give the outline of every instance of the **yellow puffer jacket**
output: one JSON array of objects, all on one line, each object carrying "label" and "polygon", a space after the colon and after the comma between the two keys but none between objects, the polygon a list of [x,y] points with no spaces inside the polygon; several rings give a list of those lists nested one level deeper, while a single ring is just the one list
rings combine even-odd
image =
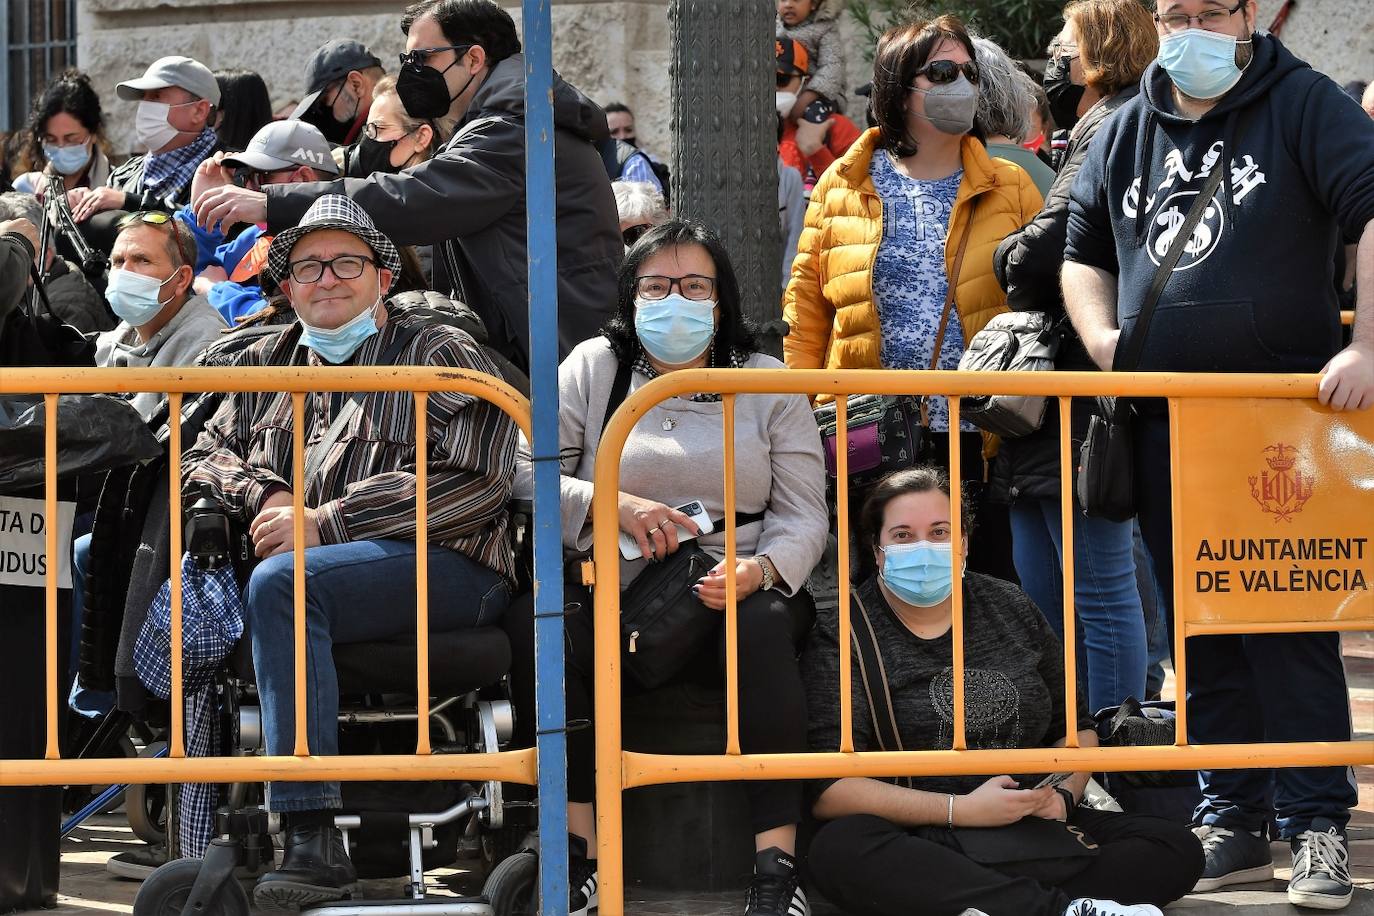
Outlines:
[{"label": "yellow puffer jacket", "polygon": [[[880,132],[871,128],[825,172],[813,190],[784,302],[784,316],[791,328],[784,340],[785,361],[790,368],[879,368],[881,332],[872,284],[872,271],[883,230],[883,206],[868,172]],[[975,217],[956,289],[955,303],[965,335],[970,339],[997,314],[1008,310],[1005,295],[993,274],[993,253],[1002,239],[1025,224],[1041,210],[1042,198],[1028,174],[1008,161],[991,158],[981,141],[965,136],[961,150],[964,173],[953,207],[946,251],[946,271],[951,273],[959,238],[972,213]]]}]

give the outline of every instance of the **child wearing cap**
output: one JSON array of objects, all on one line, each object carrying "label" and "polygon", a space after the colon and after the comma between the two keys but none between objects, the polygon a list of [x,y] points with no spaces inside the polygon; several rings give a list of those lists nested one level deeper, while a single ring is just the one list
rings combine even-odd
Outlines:
[{"label": "child wearing cap", "polygon": [[788,120],[788,113],[807,94],[811,65],[807,49],[798,41],[788,38],[776,39],[777,107],[780,118],[778,154],[781,160],[799,172],[803,179],[804,196],[809,199],[812,187],[831,164],[845,153],[862,132],[856,124],[821,100],[810,103],[799,120]]},{"label": "child wearing cap", "polygon": [[784,117],[793,124],[800,119],[807,106],[818,99],[825,99],[837,111],[843,111],[845,106],[845,85],[846,55],[838,21],[846,0],[777,0],[777,15],[775,37],[779,39],[790,38],[803,45],[810,59],[810,73],[804,90],[800,92],[794,107]]}]

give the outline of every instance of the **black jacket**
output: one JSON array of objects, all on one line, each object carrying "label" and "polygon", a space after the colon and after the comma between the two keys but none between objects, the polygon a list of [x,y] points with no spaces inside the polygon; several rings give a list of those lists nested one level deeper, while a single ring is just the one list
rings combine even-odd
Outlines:
[{"label": "black jacket", "polygon": [[[435,275],[444,270],[449,284],[435,287],[472,306],[487,327],[493,347],[525,371],[529,366],[525,176],[524,57],[517,54],[498,63],[486,78],[453,137],[434,158],[396,174],[375,173],[366,179],[344,178],[326,182],[267,186],[269,232],[276,233],[297,223],[317,196],[344,193],[370,213],[378,229],[399,245],[435,245]],[[558,325],[561,356],[598,331],[613,315],[617,300],[617,272],[624,250],[614,196],[596,143],[609,135],[605,113],[580,91],[554,75]]]},{"label": "black jacket", "polygon": [[[1088,109],[1070,133],[1059,170],[1040,213],[1021,229],[1007,236],[997,248],[993,263],[998,281],[1006,291],[1010,308],[1020,311],[1041,311],[1060,322],[1061,344],[1055,368],[1065,371],[1090,371],[1096,368],[1066,317],[1059,280],[1066,240],[1070,190],[1099,128],[1118,109],[1139,93],[1133,84]],[[1004,441],[992,469],[992,496],[1008,503],[1020,498],[1060,498],[1059,425],[1057,404],[1051,400],[1041,429],[1027,436]],[[1083,440],[1093,407],[1092,402],[1080,398],[1074,401],[1072,431],[1075,448]]]}]

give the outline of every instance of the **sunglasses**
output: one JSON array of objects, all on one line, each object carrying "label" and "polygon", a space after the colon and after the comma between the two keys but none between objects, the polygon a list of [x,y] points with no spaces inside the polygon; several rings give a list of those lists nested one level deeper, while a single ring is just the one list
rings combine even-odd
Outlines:
[{"label": "sunglasses", "polygon": [[177,229],[173,214],[161,211],[138,211],[129,214],[118,221],[116,228],[119,233],[131,226],[139,223],[168,228],[185,263],[194,269],[196,262],[195,252],[188,253],[181,233]]},{"label": "sunglasses", "polygon": [[970,61],[960,64],[953,61],[943,59],[930,62],[916,72],[914,76],[924,76],[931,82],[938,85],[951,83],[955,82],[961,73],[970,83],[977,84],[979,80],[979,70],[976,62]]},{"label": "sunglasses", "polygon": [[789,73],[778,71],[776,74],[776,85],[779,89],[784,88],[793,80],[803,74]]},{"label": "sunglasses", "polygon": [[399,61],[402,69],[408,68],[417,73],[421,72],[426,66],[430,55],[446,51],[456,51],[455,64],[460,56],[474,46],[471,44],[465,45],[445,46],[417,49],[399,54]]}]

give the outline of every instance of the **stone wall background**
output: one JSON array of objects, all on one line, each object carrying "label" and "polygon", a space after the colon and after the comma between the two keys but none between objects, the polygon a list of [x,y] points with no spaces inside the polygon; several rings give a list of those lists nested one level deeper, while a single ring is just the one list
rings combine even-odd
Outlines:
[{"label": "stone wall background", "polygon": [[[303,95],[303,63],[308,54],[331,36],[353,37],[367,43],[392,73],[404,42],[398,26],[401,3],[367,0],[82,0],[78,11],[79,61],[92,77],[106,105],[111,140],[120,154],[135,152],[132,124],[136,104],[116,99],[115,83],[140,74],[152,61],[165,54],[186,53],[214,69],[242,67],[259,71],[270,85],[275,109]],[[665,161],[670,155],[670,41],[666,0],[616,0],[612,2],[554,1],[554,64],[563,76],[599,102],[623,101],[636,112],[641,145]],[[1302,0],[1283,27],[1282,38],[1292,50],[1340,83],[1355,79],[1374,79],[1374,4],[1366,0]],[[848,63],[851,87],[869,81],[868,67],[857,45],[852,43]],[[1258,21],[1266,27],[1279,7],[1278,0],[1261,0]],[[862,119],[862,99],[852,97],[848,112],[856,121]],[[520,4],[503,1],[519,24]],[[847,34],[858,40],[851,21],[846,18]]]}]

